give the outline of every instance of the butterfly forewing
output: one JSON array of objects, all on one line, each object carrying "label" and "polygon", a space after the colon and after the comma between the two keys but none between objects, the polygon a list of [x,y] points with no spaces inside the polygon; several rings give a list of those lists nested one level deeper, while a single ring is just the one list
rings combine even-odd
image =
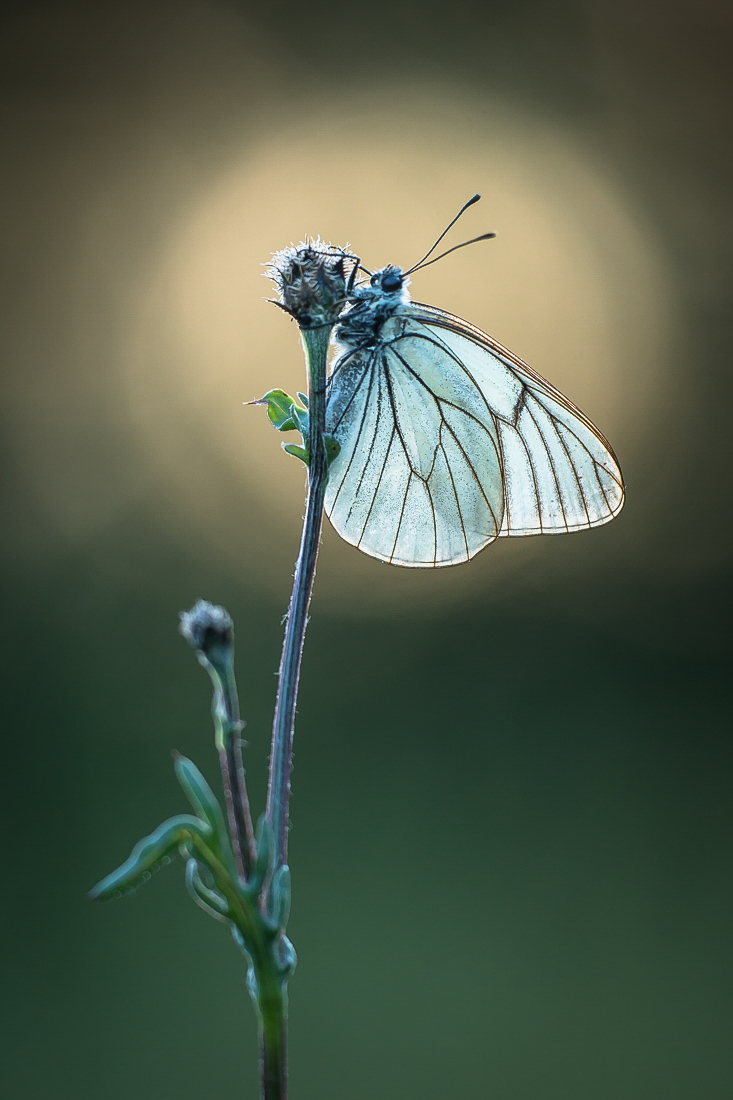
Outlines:
[{"label": "butterfly forewing", "polygon": [[[445,367],[445,353],[453,360],[455,365],[451,373],[451,385],[454,390],[462,394],[473,388],[479,393],[484,409],[494,416],[506,420],[513,420],[522,389],[522,383],[510,366],[493,354],[487,359],[486,349],[476,343],[470,334],[466,335],[445,327],[439,327],[428,317],[423,319],[416,310],[415,324],[419,324],[423,342],[432,341],[444,350],[441,366]],[[427,307],[417,307],[422,313]]]},{"label": "butterfly forewing", "polygon": [[[478,384],[497,418],[503,461],[505,512],[501,535],[515,536],[576,531],[608,523],[621,509],[624,498],[623,478],[614,454],[604,437],[585,415],[534,370],[474,326],[442,310],[416,304],[412,307],[431,331],[451,348]],[[514,379],[514,387],[507,385],[505,371]]]}]

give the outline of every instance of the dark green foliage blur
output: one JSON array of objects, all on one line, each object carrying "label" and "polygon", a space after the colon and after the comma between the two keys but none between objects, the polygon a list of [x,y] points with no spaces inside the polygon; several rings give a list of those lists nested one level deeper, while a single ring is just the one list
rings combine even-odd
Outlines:
[{"label": "dark green foliage blur", "polygon": [[[5,142],[4,445],[3,503],[2,758],[5,794],[1,1094],[16,1100],[182,1100],[257,1096],[256,1039],[242,960],[226,933],[189,903],[179,860],[130,898],[92,906],[85,893],[164,818],[187,809],[173,776],[170,749],[189,755],[218,789],[206,677],[177,633],[177,613],[201,596],[226,606],[234,616],[249,786],[255,817],[263,808],[269,734],[289,574],[271,591],[177,535],[142,493],[105,526],[62,539],[48,518],[16,449],[16,395],[29,386],[42,402],[44,373],[54,356],[63,368],[70,310],[93,327],[96,319],[63,295],[65,273],[94,194],[64,182],[149,142],[175,146],[184,171],[230,144],[247,102],[237,68],[238,42],[254,41],[284,57],[304,95],[354,80],[428,75],[523,100],[555,120],[604,132],[635,201],[669,244],[683,338],[678,367],[691,404],[663,429],[665,450],[687,455],[677,488],[659,490],[654,468],[628,490],[636,540],[645,538],[639,500],[653,513],[661,570],[609,567],[513,592],[367,617],[318,609],[319,573],[306,647],[296,740],[292,815],[293,910],[289,931],[300,961],[291,985],[292,1100],[453,1100],[723,1100],[733,1093],[730,1004],[732,910],[730,659],[730,275],[719,213],[730,198],[731,157],[723,142],[731,23],[721,4],[525,2],[370,5],[120,2],[62,3],[6,5],[2,52]],[[83,410],[56,430],[82,439],[87,465],[101,480],[134,446],[115,422],[94,425]],[[205,95],[215,76],[232,89],[228,116]],[[151,233],[166,208],[160,195],[139,213]],[[598,548],[628,520],[624,512],[612,527],[589,536]],[[328,570],[330,533],[319,570]]]}]

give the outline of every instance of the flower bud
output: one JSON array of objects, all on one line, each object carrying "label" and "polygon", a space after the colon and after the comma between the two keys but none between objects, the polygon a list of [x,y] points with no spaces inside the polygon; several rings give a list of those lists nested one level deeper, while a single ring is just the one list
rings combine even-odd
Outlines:
[{"label": "flower bud", "polygon": [[180,613],[180,633],[196,652],[200,660],[203,659],[220,672],[223,666],[230,665],[233,657],[234,641],[234,630],[233,621],[226,609],[200,599],[190,611]]},{"label": "flower bud", "polygon": [[347,301],[347,285],[358,260],[345,248],[328,244],[319,238],[275,252],[267,274],[276,284],[280,300],[274,302],[291,315],[303,329],[336,323]]}]

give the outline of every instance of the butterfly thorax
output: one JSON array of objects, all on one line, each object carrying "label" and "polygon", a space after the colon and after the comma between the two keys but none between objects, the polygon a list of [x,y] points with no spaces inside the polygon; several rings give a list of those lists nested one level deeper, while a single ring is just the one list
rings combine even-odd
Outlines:
[{"label": "butterfly thorax", "polygon": [[349,303],[334,332],[335,341],[341,346],[357,348],[375,346],[382,338],[381,333],[384,323],[409,303],[410,297],[407,289],[410,279],[402,273],[402,269],[393,265],[388,265],[373,274],[368,284],[355,287],[349,295]]}]

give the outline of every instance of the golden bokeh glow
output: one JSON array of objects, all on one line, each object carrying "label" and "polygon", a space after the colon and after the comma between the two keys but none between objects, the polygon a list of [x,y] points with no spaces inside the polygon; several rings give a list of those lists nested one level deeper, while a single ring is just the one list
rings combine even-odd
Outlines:
[{"label": "golden bokeh glow", "polygon": [[[350,245],[368,267],[415,263],[466,199],[479,190],[484,198],[451,233],[450,244],[491,229],[498,239],[472,246],[415,276],[412,296],[460,314],[510,347],[573,399],[609,437],[624,466],[655,416],[655,396],[662,380],[668,318],[663,267],[653,241],[613,182],[588,160],[566,135],[493,108],[415,93],[387,103],[368,97],[336,114],[317,109],[261,135],[241,158],[171,226],[168,242],[151,269],[125,359],[131,411],[159,475],[163,472],[184,522],[229,558],[243,555],[265,584],[276,566],[294,558],[303,499],[303,468],[283,453],[262,409],[243,405],[276,385],[292,392],[306,387],[297,328],[263,298],[272,292],[261,267],[273,251],[311,235]],[[516,564],[536,560],[539,539],[491,547],[480,556],[493,561],[452,570],[442,579],[382,566],[327,536],[328,579],[318,583],[324,599],[339,601],[346,591],[367,591],[369,601],[420,599],[430,590],[448,594],[506,577]],[[230,509],[231,477],[240,481],[252,523]]]}]

